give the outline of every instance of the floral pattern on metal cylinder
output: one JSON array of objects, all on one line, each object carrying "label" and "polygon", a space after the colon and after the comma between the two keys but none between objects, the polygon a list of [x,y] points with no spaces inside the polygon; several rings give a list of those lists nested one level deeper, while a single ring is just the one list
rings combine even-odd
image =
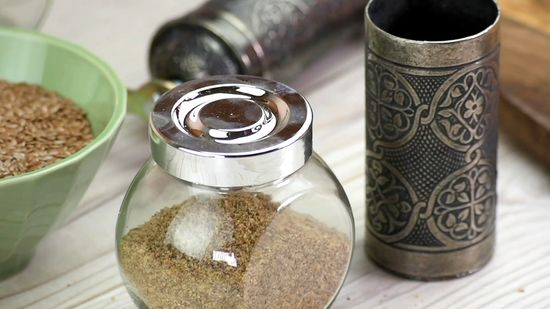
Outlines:
[{"label": "floral pattern on metal cylinder", "polygon": [[[366,189],[368,226],[367,251],[372,260],[391,271],[407,277],[425,280],[459,277],[474,272],[484,266],[492,256],[495,235],[496,193],[496,161],[498,126],[499,9],[493,0],[443,1],[427,1],[420,3],[399,0],[396,4],[389,5],[380,0],[372,0],[367,9],[367,66],[366,70],[367,92],[367,184]],[[411,14],[426,21],[414,24]],[[461,21],[470,25],[468,30],[456,23]]]}]

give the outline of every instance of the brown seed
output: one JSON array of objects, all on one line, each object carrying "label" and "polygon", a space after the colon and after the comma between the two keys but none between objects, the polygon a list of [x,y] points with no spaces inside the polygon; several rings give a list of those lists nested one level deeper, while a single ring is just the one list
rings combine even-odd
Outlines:
[{"label": "brown seed", "polygon": [[[238,192],[219,198],[192,198],[179,205],[163,209],[142,225],[130,230],[122,239],[119,249],[121,265],[133,291],[152,308],[248,308],[252,309],[275,308],[289,309],[302,308],[322,308],[330,302],[340,286],[348,265],[351,250],[348,237],[313,218],[290,209],[278,210],[279,205],[273,202],[269,196],[260,193]],[[236,267],[229,262],[213,259],[213,251],[234,254]],[[196,234],[203,222],[209,222],[211,237],[203,238],[204,234]],[[180,243],[172,238],[173,228],[196,233],[180,234]]]},{"label": "brown seed", "polygon": [[84,112],[71,101],[51,91],[46,90],[39,86],[22,83],[14,84],[0,80],[0,178],[19,175],[28,172],[39,169],[56,162],[78,151],[91,142],[93,138],[91,126]]}]

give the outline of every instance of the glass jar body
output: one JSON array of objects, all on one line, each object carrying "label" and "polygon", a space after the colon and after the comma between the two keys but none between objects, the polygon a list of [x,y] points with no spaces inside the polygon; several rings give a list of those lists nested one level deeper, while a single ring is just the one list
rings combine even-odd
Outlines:
[{"label": "glass jar body", "polygon": [[354,239],[354,222],[349,202],[339,182],[319,156],[314,154],[301,169],[285,179],[259,186],[242,188],[238,190],[208,187],[189,183],[169,175],[151,160],[146,163],[134,180],[125,198],[118,217],[116,237],[119,265],[125,284],[138,306],[145,308],[276,308],[325,307],[332,303],[344,280],[350,263]]}]

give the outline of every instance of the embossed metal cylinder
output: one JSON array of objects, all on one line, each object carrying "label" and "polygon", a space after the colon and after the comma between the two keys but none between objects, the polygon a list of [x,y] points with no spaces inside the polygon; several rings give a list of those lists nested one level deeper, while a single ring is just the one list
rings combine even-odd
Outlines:
[{"label": "embossed metal cylinder", "polygon": [[493,0],[371,0],[366,10],[367,50],[366,86],[367,158],[367,232],[366,249],[371,260],[390,271],[403,276],[423,280],[433,280],[460,277],[477,271],[489,261],[493,253],[495,242],[496,194],[496,168],[498,135],[499,7]]},{"label": "embossed metal cylinder", "polygon": [[313,61],[323,52],[339,44],[347,37],[361,34],[363,13],[368,0],[210,0],[194,11],[163,26],[156,34],[151,45],[149,64],[152,75],[157,78],[185,81],[213,75],[230,74],[241,74],[262,76],[285,81],[291,80],[309,63]]}]

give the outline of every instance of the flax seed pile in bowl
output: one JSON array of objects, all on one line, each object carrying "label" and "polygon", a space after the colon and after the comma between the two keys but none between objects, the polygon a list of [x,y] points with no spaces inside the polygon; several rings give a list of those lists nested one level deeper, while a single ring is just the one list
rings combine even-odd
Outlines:
[{"label": "flax seed pile in bowl", "polygon": [[112,147],[126,114],[126,88],[112,68],[92,53],[81,47],[46,34],[19,29],[0,27],[0,280],[18,273],[30,263],[38,243],[48,233],[61,226],[79,204]]},{"label": "flax seed pile in bowl", "polygon": [[78,151],[91,142],[93,138],[91,126],[84,112],[70,100],[39,86],[22,83],[14,84],[0,80],[0,178],[15,176],[42,168],[65,158]]}]

